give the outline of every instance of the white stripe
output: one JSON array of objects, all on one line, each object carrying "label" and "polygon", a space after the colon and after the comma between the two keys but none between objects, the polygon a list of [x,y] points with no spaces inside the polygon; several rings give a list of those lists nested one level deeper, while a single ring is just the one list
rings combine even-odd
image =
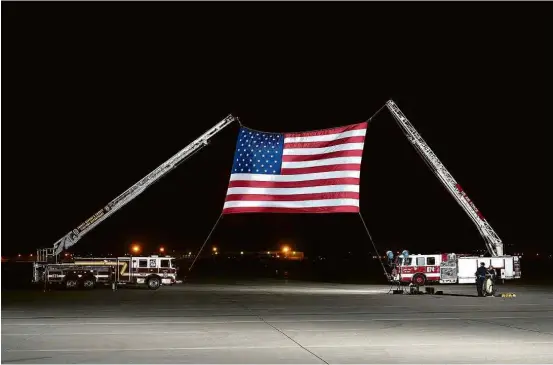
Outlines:
[{"label": "white stripe", "polygon": [[286,195],[307,194],[316,193],[339,192],[359,192],[359,185],[327,185],[323,186],[290,188],[271,188],[241,187],[229,188],[226,195],[237,194],[244,194],[267,195]]},{"label": "white stripe", "polygon": [[317,160],[308,161],[282,162],[282,168],[300,168],[320,166],[336,165],[347,164],[361,164],[361,157],[336,157],[338,158],[333,158]]},{"label": "white stripe", "polygon": [[225,202],[224,209],[229,208],[247,208],[260,207],[283,208],[307,208],[322,207],[345,206],[359,206],[359,199],[324,199],[322,200],[294,201],[231,201]]},{"label": "white stripe", "polygon": [[264,181],[279,182],[300,181],[304,181],[324,179],[349,178],[360,178],[360,171],[332,171],[330,172],[325,172],[305,174],[289,175],[279,175],[257,174],[231,174],[230,181]]},{"label": "white stripe", "polygon": [[296,143],[313,142],[317,142],[330,141],[349,137],[360,136],[365,136],[366,132],[366,129],[361,129],[357,130],[353,130],[335,134],[330,134],[313,136],[297,137],[287,137],[284,139],[284,143]]},{"label": "white stripe", "polygon": [[364,143],[346,143],[327,147],[315,148],[283,148],[283,155],[312,155],[328,153],[340,151],[353,150],[363,150]]}]

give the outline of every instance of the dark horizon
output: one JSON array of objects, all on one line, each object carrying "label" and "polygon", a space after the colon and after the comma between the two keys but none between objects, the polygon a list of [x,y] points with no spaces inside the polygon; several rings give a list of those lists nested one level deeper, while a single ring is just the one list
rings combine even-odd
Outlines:
[{"label": "dark horizon", "polygon": [[[352,5],[318,6],[320,17],[311,17],[307,6],[290,9],[291,4],[237,5],[219,4],[219,13],[202,4],[172,3],[127,7],[121,4],[87,3],[2,3],[3,10],[3,214],[2,256],[33,253],[52,244],[231,112],[250,128],[270,132],[292,132],[328,128],[365,121],[389,99],[394,100],[490,223],[511,253],[510,245],[532,252],[551,252],[547,218],[549,203],[547,102],[550,98],[550,59],[546,47],[553,33],[543,8],[535,4],[502,7],[507,16],[497,17],[493,8],[468,4],[407,5],[399,11],[396,4],[360,4],[361,11]],[[405,248],[412,252],[475,250],[486,248],[475,226],[416,153],[385,108],[373,120],[367,133],[361,175],[361,211],[381,255],[389,248]],[[210,144],[85,236],[73,248],[80,252],[126,249],[137,240],[150,249],[163,245],[167,250],[199,249],[222,210],[239,124],[232,124],[213,138]],[[278,249],[282,241],[310,256],[343,252],[361,254],[374,251],[357,214],[302,215],[274,214],[225,215],[208,243],[227,250],[261,251]],[[366,13],[382,13],[382,18],[371,16],[368,22]]]}]

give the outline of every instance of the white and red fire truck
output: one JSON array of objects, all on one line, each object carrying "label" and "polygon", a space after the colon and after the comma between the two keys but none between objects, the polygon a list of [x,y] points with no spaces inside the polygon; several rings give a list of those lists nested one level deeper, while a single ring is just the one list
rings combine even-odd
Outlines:
[{"label": "white and red fire truck", "polygon": [[132,285],[145,285],[152,289],[157,289],[162,285],[170,285],[178,282],[176,278],[177,269],[173,265],[173,258],[153,256],[136,257],[128,256],[113,258],[79,258],[67,263],[60,259],[60,254],[74,245],[86,234],[143,192],[149,187],[201,149],[209,144],[209,140],[217,133],[237,119],[229,115],[155,169],[114,199],[88,219],[54,243],[53,248],[45,248],[37,250],[36,260],[33,264],[33,282],[47,285],[54,284],[61,284],[69,288],[81,287],[92,288],[99,284]]},{"label": "white and red fire truck", "polygon": [[[496,271],[497,277],[506,280],[521,278],[520,257],[504,255],[502,241],[486,219],[457,181],[453,177],[394,102],[390,100],[386,105],[400,128],[414,148],[445,188],[463,209],[476,226],[484,240],[488,251],[491,257],[479,257],[451,254],[410,255],[407,251],[396,258],[396,262],[390,263],[393,270],[391,274],[386,273],[390,281],[423,285],[429,282],[438,283],[475,283],[475,272],[482,261],[488,268],[493,267]],[[393,254],[387,258],[393,261]]]},{"label": "white and red fire truck", "polygon": [[[177,283],[177,269],[173,264],[174,257],[153,255],[149,256],[128,256],[112,258],[75,258],[69,261],[54,263],[49,263],[37,260],[34,264],[34,271],[33,282],[42,283],[48,286],[54,285],[65,287],[69,289],[80,288],[91,289],[99,285],[114,285],[118,286],[131,285],[146,286],[150,289],[156,290],[163,285],[172,285]],[[45,255],[39,251],[37,257]]]},{"label": "white and red fire truck", "polygon": [[481,262],[484,262],[487,268],[492,268],[497,272],[497,277],[506,280],[520,279],[521,275],[519,256],[490,257],[480,257],[464,255],[457,255],[453,253],[447,254],[411,254],[406,257],[402,256],[396,257],[391,276],[391,281],[402,283],[409,283],[422,286],[428,284],[468,284],[466,283],[474,284],[476,280],[475,273]]}]

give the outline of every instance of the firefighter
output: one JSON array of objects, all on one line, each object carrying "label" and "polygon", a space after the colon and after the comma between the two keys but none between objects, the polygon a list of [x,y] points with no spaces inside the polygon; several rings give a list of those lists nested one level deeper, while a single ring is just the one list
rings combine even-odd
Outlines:
[{"label": "firefighter", "polygon": [[486,273],[487,275],[488,271],[485,266],[485,262],[481,262],[480,266],[477,270],[475,274],[476,278],[476,284],[478,296],[480,297],[484,296],[483,290],[483,286],[486,278]]}]

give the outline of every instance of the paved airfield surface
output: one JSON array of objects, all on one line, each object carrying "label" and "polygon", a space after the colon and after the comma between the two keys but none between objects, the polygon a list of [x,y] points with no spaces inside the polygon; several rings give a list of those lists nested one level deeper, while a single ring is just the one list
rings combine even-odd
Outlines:
[{"label": "paved airfield surface", "polygon": [[2,292],[2,363],[248,363],[252,364],[287,363],[553,363],[553,287],[499,287],[503,291],[516,291],[517,298],[477,298],[473,286],[441,286],[445,295],[390,295],[388,286],[350,285],[267,281],[262,282],[227,284],[185,284],[153,291],[140,289],[40,292]]}]

